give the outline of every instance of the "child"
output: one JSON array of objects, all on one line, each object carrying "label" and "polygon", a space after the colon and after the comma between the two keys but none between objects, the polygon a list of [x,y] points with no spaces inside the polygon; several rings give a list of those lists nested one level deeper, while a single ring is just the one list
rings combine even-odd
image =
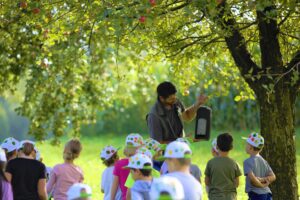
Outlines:
[{"label": "child", "polygon": [[214,157],[218,156],[217,144],[217,140],[215,137],[212,142],[212,147],[211,152],[213,156]]},{"label": "child", "polygon": [[[119,159],[119,157],[117,151],[119,149],[117,149],[112,146],[107,146],[103,148],[101,152],[100,157],[103,162],[104,166],[105,164],[107,168],[103,171],[101,180],[101,192],[104,193],[104,200],[110,200],[110,191],[114,176],[113,178],[113,175],[114,165]],[[119,187],[116,195],[115,198],[116,199],[121,199],[121,192]]]},{"label": "child", "polygon": [[[131,173],[130,175],[129,173],[127,180],[126,179],[125,185],[128,189],[127,191],[126,200],[131,200],[131,188],[132,188],[134,184],[134,180]],[[152,161],[153,155],[152,157],[152,153],[148,148],[144,147],[139,147],[141,148],[137,149],[136,154],[143,154],[150,158]],[[154,169],[152,169],[152,173],[151,171],[153,177],[155,178],[159,178],[160,176],[160,175],[159,171],[158,171]]]},{"label": "child", "polygon": [[150,190],[150,199],[153,200],[165,199],[168,200],[183,200],[184,198],[184,192],[182,184],[177,179],[173,177],[164,176],[157,179],[154,179]]},{"label": "child", "polygon": [[50,175],[53,169],[50,167],[46,167],[46,181],[48,182],[50,178]]},{"label": "child", "polygon": [[145,147],[151,151],[153,156],[153,168],[158,171],[162,170],[161,169],[162,162],[161,161],[157,161],[158,158],[162,156],[163,151],[165,148],[165,146],[157,141],[151,138],[149,138],[145,140]]},{"label": "child", "polygon": [[67,198],[67,194],[66,194],[68,190],[73,184],[82,182],[84,178],[83,177],[83,173],[80,167],[75,165],[74,162],[75,159],[78,158],[82,149],[82,145],[78,139],[71,139],[66,143],[63,154],[64,162],[63,164],[59,164],[55,166],[54,167],[50,175],[50,178],[47,184],[47,191],[48,193],[52,193],[54,199],[57,200],[64,200]]},{"label": "child", "polygon": [[142,136],[136,133],[132,133],[127,136],[125,144],[126,146],[124,150],[124,153],[126,157],[125,159],[122,159],[116,162],[115,165],[113,172],[114,178],[113,183],[111,189],[111,200],[114,200],[118,189],[118,187],[120,187],[122,195],[122,200],[126,200],[127,187],[125,187],[125,183],[128,176],[130,172],[130,170],[122,168],[128,165],[129,160],[128,158],[134,155],[137,149],[143,145],[143,140]]},{"label": "child", "polygon": [[209,188],[209,192],[208,196],[210,200],[215,200],[213,199],[222,200],[233,200],[237,199],[236,194],[236,189],[239,184],[239,176],[241,176],[241,172],[239,166],[236,161],[228,157],[229,152],[233,147],[233,140],[232,136],[228,133],[222,133],[217,138],[217,149],[220,155],[211,159],[207,164],[205,172],[205,183]]},{"label": "child", "polygon": [[91,200],[92,192],[91,188],[87,185],[79,183],[76,183],[70,187],[67,192],[67,200]]},{"label": "child", "polygon": [[165,152],[164,156],[166,159],[167,164],[169,173],[164,176],[176,177],[181,183],[183,187],[184,191],[185,200],[201,200],[202,198],[202,187],[199,181],[198,181],[190,174],[190,170],[189,170],[191,162],[191,158],[192,152],[190,148],[186,143],[182,142],[175,141],[168,144]]},{"label": "child", "polygon": [[19,141],[12,137],[8,137],[10,138],[6,138],[1,145],[1,148],[5,150],[7,161],[9,161],[17,157],[17,150],[19,146]]},{"label": "child", "polygon": [[4,174],[5,166],[7,161],[5,152],[3,151],[5,150],[0,149],[0,200],[13,200],[13,196],[11,184],[9,183]]},{"label": "child", "polygon": [[[197,165],[191,163],[190,166],[190,171],[191,175],[193,175],[201,184],[201,178],[202,174],[201,171]],[[168,167],[166,162],[164,162],[161,168],[161,172],[162,176],[163,174],[167,174],[168,172]],[[187,138],[177,138],[177,140],[175,141],[182,142],[183,142],[190,146],[191,146],[191,144]]]},{"label": "child", "polygon": [[152,181],[151,170],[152,172],[152,162],[150,158],[144,154],[137,153],[137,154],[129,158],[129,163],[125,168],[131,169],[130,170],[130,172],[132,176],[135,181],[133,186],[131,189],[131,199],[134,200],[149,200],[150,198],[149,193]]},{"label": "child", "polygon": [[7,179],[11,183],[13,190],[14,200],[33,199],[47,200],[46,184],[45,169],[45,165],[38,161],[34,159],[35,152],[34,151],[35,143],[29,140],[25,140],[20,143],[20,151],[22,151],[22,156],[9,161],[7,165],[5,174]]},{"label": "child", "polygon": [[250,158],[246,159],[243,164],[244,164],[244,174],[246,177],[246,192],[248,195],[250,200],[257,200],[261,199],[270,200],[272,199],[272,194],[270,189],[269,184],[276,180],[276,177],[268,163],[260,154],[261,150],[263,149],[264,143],[264,138],[257,133],[251,133],[248,138],[243,138],[247,140],[246,151],[250,156]]}]

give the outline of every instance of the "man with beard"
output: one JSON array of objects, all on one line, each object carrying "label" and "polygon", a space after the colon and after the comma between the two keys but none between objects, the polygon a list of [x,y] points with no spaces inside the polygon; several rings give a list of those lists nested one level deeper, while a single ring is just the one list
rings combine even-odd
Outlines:
[{"label": "man with beard", "polygon": [[151,109],[146,118],[148,127],[150,133],[150,137],[158,141],[163,144],[167,144],[177,139],[177,138],[184,137],[183,121],[190,121],[195,118],[198,108],[206,102],[208,98],[204,95],[200,95],[192,106],[185,108],[181,101],[177,99],[176,94],[177,91],[175,86],[170,82],[165,81],[159,84],[157,88],[157,101]]}]

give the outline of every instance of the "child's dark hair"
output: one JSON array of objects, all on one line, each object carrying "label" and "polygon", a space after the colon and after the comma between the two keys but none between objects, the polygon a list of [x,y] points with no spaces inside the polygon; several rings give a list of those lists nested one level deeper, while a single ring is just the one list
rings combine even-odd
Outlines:
[{"label": "child's dark hair", "polygon": [[112,158],[110,158],[107,160],[106,160],[103,158],[101,158],[103,162],[104,165],[108,167],[114,164],[116,160],[117,161],[119,158],[117,151],[116,153],[115,153],[110,157]]},{"label": "child's dark hair", "polygon": [[217,141],[217,146],[220,151],[226,152],[230,151],[233,147],[233,136],[232,138],[231,134],[227,133],[223,133],[219,135],[218,134]]},{"label": "child's dark hair", "polygon": [[[149,169],[139,169],[142,174],[142,175],[147,177],[151,176],[151,171],[153,170]],[[144,167],[149,167],[152,165],[150,163],[146,163],[145,162]]]}]

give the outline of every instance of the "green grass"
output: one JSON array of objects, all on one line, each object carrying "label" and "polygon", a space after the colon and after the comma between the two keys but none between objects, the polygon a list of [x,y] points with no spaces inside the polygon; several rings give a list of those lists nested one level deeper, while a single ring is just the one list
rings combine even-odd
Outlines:
[{"label": "green grass", "polygon": [[[124,146],[125,135],[118,135],[108,134],[103,136],[95,137],[82,137],[81,140],[83,144],[83,150],[81,156],[74,162],[78,165],[83,169],[84,173],[85,183],[91,186],[93,191],[93,199],[103,199],[103,195],[102,195],[100,190],[101,174],[105,167],[101,162],[99,156],[102,148],[107,145],[112,145],[116,147],[120,147]],[[203,174],[204,172],[207,161],[212,158],[210,151],[211,146],[210,142],[205,141],[192,144],[193,155],[192,160],[193,163],[198,165]],[[42,144],[38,144],[38,147],[40,150],[43,158],[43,162],[48,166],[52,167],[56,164],[63,162],[62,155],[63,145],[57,146],[52,146],[47,142]],[[236,132],[233,134],[234,138],[234,148],[229,155],[238,162],[242,169],[242,164],[244,159],[248,157],[244,150],[245,143],[240,139],[241,135]],[[238,200],[247,200],[247,197],[244,191],[245,184],[245,180],[243,176],[241,176],[240,181],[240,186],[238,189]],[[300,155],[297,151],[297,169],[298,173],[297,180],[299,184],[300,178],[300,174],[299,176],[300,169],[299,165]],[[202,176],[202,183],[204,194],[204,199],[206,200],[207,196],[203,182],[204,181]],[[300,139],[297,138],[297,150],[300,146]],[[297,135],[300,136],[300,131],[298,128]],[[120,155],[123,156],[121,149],[120,151]],[[212,138],[216,136],[213,134]],[[63,140],[64,143],[67,140]],[[145,134],[145,138],[147,137]]]}]

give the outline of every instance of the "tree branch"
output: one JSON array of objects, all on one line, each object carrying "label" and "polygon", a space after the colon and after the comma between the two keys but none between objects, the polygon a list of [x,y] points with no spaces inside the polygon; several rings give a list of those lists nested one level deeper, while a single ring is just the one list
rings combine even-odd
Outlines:
[{"label": "tree branch", "polygon": [[237,23],[232,14],[230,10],[226,9],[227,3],[226,5],[226,1],[221,1],[223,2],[218,5],[218,15],[216,21],[216,22],[225,32],[229,32],[229,34],[225,34],[225,40],[229,50],[233,58],[241,73],[245,80],[254,91],[257,91],[257,87],[255,83],[256,80],[252,80],[251,77],[248,76],[250,72],[254,73],[255,74],[259,69],[259,68],[255,62],[253,61],[249,52],[247,49],[243,35],[242,35],[237,27]]},{"label": "tree branch", "polygon": [[291,11],[289,11],[287,15],[278,23],[278,27],[280,27],[283,23],[284,25],[284,23],[289,17],[291,13]]},{"label": "tree branch", "polygon": [[168,14],[166,13],[171,12],[179,10],[185,7],[191,3],[191,0],[187,0],[186,2],[182,4],[172,8],[168,9],[164,11],[157,15],[161,16],[160,15]]},{"label": "tree branch", "polygon": [[177,56],[179,54],[185,49],[189,47],[194,45],[200,41],[202,39],[198,39],[196,40],[192,41],[194,42],[188,43],[182,46],[174,53],[170,55],[165,56],[168,58],[171,58]]},{"label": "tree branch", "polygon": [[282,69],[283,63],[278,37],[279,29],[277,25],[276,16],[275,19],[268,16],[269,15],[276,12],[276,8],[274,4],[271,6],[265,7],[264,10],[256,10],[257,14],[258,26],[260,38],[261,62],[262,68],[272,67],[272,72],[276,73],[276,71],[280,73]]},{"label": "tree branch", "polygon": [[300,37],[298,37],[294,35],[292,35],[288,33],[286,33],[282,31],[280,31],[279,34],[290,37],[291,38],[295,39],[300,40]]},{"label": "tree branch", "polygon": [[292,82],[293,75],[294,74],[290,72],[298,71],[298,74],[299,76],[297,81],[293,87],[294,87],[296,91],[299,91],[300,83],[300,50],[298,50],[295,54],[295,55],[292,60],[291,60],[287,66],[287,70],[286,74],[288,74],[288,78],[287,76],[289,82]]}]

